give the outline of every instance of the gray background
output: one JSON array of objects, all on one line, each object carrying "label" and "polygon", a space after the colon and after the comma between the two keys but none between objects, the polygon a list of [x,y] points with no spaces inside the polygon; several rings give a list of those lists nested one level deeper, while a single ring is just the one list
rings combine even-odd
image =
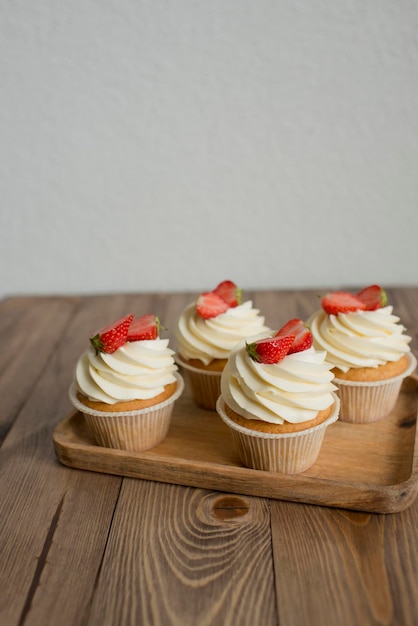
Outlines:
[{"label": "gray background", "polygon": [[0,297],[17,294],[84,293],[191,290],[198,291],[213,287],[222,279],[231,278],[244,288],[336,287],[379,282],[385,285],[418,283],[418,2],[403,0],[302,0],[298,1],[246,0],[145,0],[59,1],[0,0],[0,59],[1,81],[0,116]]}]

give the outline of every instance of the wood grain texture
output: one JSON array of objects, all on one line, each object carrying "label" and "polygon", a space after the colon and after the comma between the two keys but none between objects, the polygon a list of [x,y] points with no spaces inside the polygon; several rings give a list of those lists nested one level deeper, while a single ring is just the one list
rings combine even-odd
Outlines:
[{"label": "wood grain texture", "polygon": [[[262,624],[266,626],[276,623],[270,531],[270,514],[267,502],[256,498],[242,500],[239,513],[226,515],[222,508],[223,496],[206,491],[132,480],[124,480],[118,508],[110,533],[108,546],[89,619],[89,625],[102,626],[116,624],[132,625],[141,624],[192,626],[216,626]],[[122,593],[120,587],[121,579],[124,583]]]},{"label": "wood grain texture", "polygon": [[[86,344],[86,337],[104,323],[132,311],[136,315],[149,312],[157,313],[171,338],[179,312],[196,294],[122,294],[85,297],[39,297],[11,298],[0,303],[0,390],[2,402],[0,421],[0,626],[43,626],[56,623],[62,626],[88,626],[99,624],[175,624],[279,624],[283,626],[313,624],[412,626],[418,623],[418,500],[401,513],[378,515],[235,494],[232,489],[221,492],[66,468],[56,461],[51,434],[72,410],[66,394],[76,360]],[[294,316],[305,318],[317,307],[319,289],[295,292],[271,290],[249,293],[273,328]],[[413,351],[418,353],[418,288],[388,288],[389,298],[411,335]],[[410,409],[404,423],[404,437],[417,418],[408,398],[404,398]],[[396,453],[401,464],[406,462],[401,447]]]},{"label": "wood grain texture", "polygon": [[[408,517],[417,507],[415,503],[408,514],[384,517],[350,511],[301,507],[290,503],[283,503],[279,508],[275,502],[272,506],[272,536],[276,563],[286,563],[286,568],[276,568],[276,583],[279,618],[280,622],[289,625],[330,623],[351,626],[362,624],[414,625],[416,618],[416,601],[418,590],[417,563],[417,545],[409,546],[407,539]],[[394,557],[398,566],[397,577],[393,576]],[[296,605],[292,599],[296,597],[301,599]],[[389,545],[394,548],[394,553],[389,549]]]},{"label": "wood grain texture", "polygon": [[50,298],[41,299],[34,305],[31,299],[27,298],[6,300],[1,304],[0,327],[0,344],[2,348],[0,352],[0,396],[2,400],[2,410],[0,414],[0,445],[1,445],[18,414],[22,404],[30,394],[54,350],[55,345],[59,342],[60,334],[72,315],[77,304],[77,299],[73,298],[66,299]]},{"label": "wood grain texture", "polygon": [[[67,472],[57,464],[51,444],[52,429],[57,416],[65,414],[70,405],[65,391],[76,354],[70,341],[65,351],[60,349],[61,342],[65,347],[69,330],[73,326],[77,334],[77,300],[36,299],[30,302],[30,327],[37,340],[29,340],[29,350],[12,339],[13,350],[9,354],[10,370],[16,373],[11,381],[7,376],[8,392],[13,399],[9,416],[11,424],[1,448],[0,461],[0,514],[1,526],[0,541],[1,569],[0,624],[46,624],[56,596],[65,597],[67,609],[77,597],[76,608],[83,610],[90,600],[91,588],[100,565],[108,528],[113,512],[121,481],[115,477]],[[55,553],[63,560],[57,568],[48,586],[49,598],[44,593],[43,581],[48,578]],[[15,332],[18,336],[27,334],[27,315],[19,313]],[[84,587],[84,593],[76,584],[82,569],[90,584]],[[65,557],[66,552],[73,556],[72,567],[68,568]],[[81,528],[85,532],[84,541],[74,539]],[[21,305],[28,306],[27,302],[18,300],[14,309],[20,311]],[[79,519],[72,517],[78,510]],[[91,509],[86,507],[86,496]],[[56,576],[60,567],[62,576]],[[95,538],[91,543],[91,532]]]}]

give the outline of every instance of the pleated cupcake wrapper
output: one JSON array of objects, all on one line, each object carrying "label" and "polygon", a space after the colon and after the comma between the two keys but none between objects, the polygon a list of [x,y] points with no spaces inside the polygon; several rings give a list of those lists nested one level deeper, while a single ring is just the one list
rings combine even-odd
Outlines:
[{"label": "pleated cupcake wrapper", "polygon": [[70,390],[70,398],[75,408],[82,412],[89,427],[98,445],[110,448],[136,452],[140,452],[151,449],[163,441],[168,432],[175,401],[180,397],[184,388],[184,382],[181,376],[175,373],[177,385],[176,390],[172,396],[156,405],[141,410],[122,412],[102,412],[91,409],[83,404],[77,399],[75,386],[73,384]]},{"label": "pleated cupcake wrapper", "polygon": [[335,377],[333,383],[337,386],[341,404],[340,411],[340,421],[355,423],[359,424],[375,422],[388,416],[395,407],[403,380],[416,369],[417,363],[415,356],[411,353],[407,354],[409,362],[408,368],[398,376],[385,380],[370,382],[361,382],[341,380]]},{"label": "pleated cupcake wrapper", "polygon": [[279,434],[261,432],[248,429],[236,423],[228,417],[225,411],[225,404],[222,396],[217,400],[217,412],[229,428],[241,461],[247,467],[252,469],[289,474],[296,474],[305,471],[315,463],[319,455],[326,429],[330,425],[338,420],[339,410],[339,398],[333,393],[334,401],[333,413],[322,423],[303,431]]},{"label": "pleated cupcake wrapper", "polygon": [[202,370],[189,365],[176,356],[176,363],[184,369],[191,389],[194,400],[198,406],[208,410],[216,411],[216,403],[220,393],[220,384],[222,372],[206,370]]}]

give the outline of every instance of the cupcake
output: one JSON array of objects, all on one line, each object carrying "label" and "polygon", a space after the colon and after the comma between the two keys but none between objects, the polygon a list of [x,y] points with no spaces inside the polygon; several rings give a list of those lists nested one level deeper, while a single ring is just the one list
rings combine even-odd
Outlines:
[{"label": "cupcake", "polygon": [[221,378],[221,395],[218,400],[217,411],[230,430],[241,461],[247,467],[258,470],[295,474],[305,471],[315,463],[320,452],[326,428],[338,420],[339,402],[332,380],[331,364],[326,362],[326,352],[313,349],[311,332],[300,319],[290,321],[273,336],[255,340],[243,340],[233,348]]},{"label": "cupcake", "polygon": [[159,337],[160,325],[158,319],[150,313],[134,319],[134,315],[129,315],[100,330],[90,340],[90,345],[77,362],[70,391],[70,399],[75,408],[83,414],[99,446],[139,452],[155,447],[164,439],[168,431],[175,400],[181,395],[184,385],[174,360],[174,351],[168,347],[168,340]]},{"label": "cupcake", "polygon": [[188,305],[179,318],[176,331],[177,349],[176,361],[184,370],[191,387],[193,398],[200,407],[210,410],[216,410],[216,402],[220,394],[220,378],[231,350],[237,342],[245,338],[270,332],[258,310],[254,308],[251,301],[242,302],[242,293],[232,281],[227,280],[220,283],[213,291],[201,293],[195,302]]},{"label": "cupcake", "polygon": [[339,291],[329,293],[321,300],[322,308],[313,314],[308,321],[316,349],[327,350],[327,360],[333,365],[334,381],[338,388],[341,405],[340,419],[347,422],[362,423],[374,422],[389,415],[395,406],[403,379],[416,369],[416,360],[409,347],[411,338],[404,333],[405,329],[400,323],[400,319],[393,314],[393,307],[388,305],[385,291],[379,285],[372,285],[355,294]]}]

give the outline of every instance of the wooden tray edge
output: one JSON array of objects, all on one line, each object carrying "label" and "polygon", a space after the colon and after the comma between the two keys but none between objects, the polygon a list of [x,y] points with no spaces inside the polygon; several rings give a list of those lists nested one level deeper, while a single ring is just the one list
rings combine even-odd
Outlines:
[{"label": "wooden tray edge", "polygon": [[[327,481],[323,479],[311,479],[317,485],[321,485],[323,489],[321,497],[297,493],[297,485],[293,485],[295,492],[289,492],[286,488],[287,483],[278,488],[269,489],[267,485],[261,487],[252,483],[243,484],[241,480],[235,481],[230,479],[228,485],[221,488],[213,475],[201,473],[188,478],[183,476],[181,483],[176,480],[170,481],[168,476],[162,477],[155,475],[153,470],[154,462],[144,462],[141,468],[134,472],[126,471],[122,472],[115,468],[79,462],[73,463],[69,456],[60,449],[59,444],[54,444],[57,458],[61,464],[70,468],[107,474],[115,476],[147,480],[171,484],[237,494],[327,507],[345,509],[369,513],[384,514],[398,513],[410,507],[416,499],[418,491],[418,485],[410,479],[404,483],[400,483],[395,486],[383,486],[378,489],[370,489],[365,483],[363,493],[359,493],[359,488],[339,483],[340,488],[345,494],[345,499],[333,499],[330,494],[335,491],[335,484],[331,481]],[[374,503],[370,504],[371,494],[374,498]],[[226,477],[224,472],[221,468],[222,477]]]}]

